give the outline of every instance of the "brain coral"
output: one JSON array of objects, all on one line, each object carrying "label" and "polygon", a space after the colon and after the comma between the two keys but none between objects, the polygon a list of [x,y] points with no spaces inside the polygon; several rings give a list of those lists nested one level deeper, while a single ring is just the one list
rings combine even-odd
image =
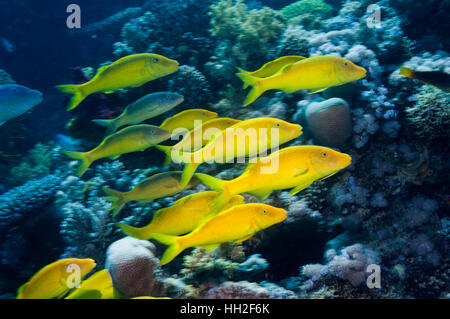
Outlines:
[{"label": "brain coral", "polygon": [[147,296],[160,297],[164,292],[165,288],[158,274],[159,261],[153,254],[156,248],[153,244],[148,241],[144,241],[129,237],[126,237],[111,244],[108,248],[105,268],[108,269],[112,276],[114,287],[120,292],[122,296],[129,298],[141,296]]}]

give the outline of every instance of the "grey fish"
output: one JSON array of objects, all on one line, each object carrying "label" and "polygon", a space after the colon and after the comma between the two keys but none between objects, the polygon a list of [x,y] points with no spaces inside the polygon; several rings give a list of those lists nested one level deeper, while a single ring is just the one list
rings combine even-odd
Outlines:
[{"label": "grey fish", "polygon": [[119,128],[125,125],[136,124],[140,123],[148,119],[155,117],[172,109],[184,101],[184,97],[180,94],[169,92],[161,92],[149,94],[132,103],[126,107],[122,114],[114,119],[108,120],[93,120],[94,123],[107,127],[106,136],[107,136],[113,133]]},{"label": "grey fish", "polygon": [[14,84],[7,84],[5,85],[0,85],[0,126],[9,120],[17,117],[23,114],[28,111],[35,106],[41,103],[43,99],[43,94],[38,91],[30,89],[26,87]]}]

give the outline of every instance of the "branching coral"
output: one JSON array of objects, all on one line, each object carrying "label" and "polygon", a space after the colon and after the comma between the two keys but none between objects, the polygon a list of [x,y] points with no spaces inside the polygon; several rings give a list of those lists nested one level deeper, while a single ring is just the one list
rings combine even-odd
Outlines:
[{"label": "branching coral", "polygon": [[246,67],[251,63],[253,67],[267,59],[267,54],[274,43],[279,37],[283,31],[284,27],[284,23],[280,14],[273,10],[267,7],[258,10],[254,9],[249,12],[243,0],[223,0],[212,6],[210,12],[212,29],[210,31],[212,36],[222,40],[226,40],[230,41],[228,50],[232,57],[234,57],[241,66]]},{"label": "branching coral", "polygon": [[447,143],[449,139],[450,125],[450,95],[437,88],[427,86],[423,86],[417,95],[417,101],[415,105],[406,109],[407,118],[414,128],[415,133],[419,139],[422,139],[428,142],[439,140],[441,140]]}]

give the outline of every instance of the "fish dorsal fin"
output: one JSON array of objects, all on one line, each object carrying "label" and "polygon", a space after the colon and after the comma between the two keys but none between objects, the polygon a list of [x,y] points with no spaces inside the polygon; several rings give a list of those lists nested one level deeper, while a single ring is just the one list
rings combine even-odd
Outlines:
[{"label": "fish dorsal fin", "polygon": [[265,200],[271,194],[272,190],[268,190],[261,189],[257,190],[254,190],[250,192],[249,193],[255,196],[260,200]]},{"label": "fish dorsal fin", "polygon": [[102,66],[97,69],[97,73],[99,73],[104,71],[112,64],[110,64]]},{"label": "fish dorsal fin", "polygon": [[221,245],[219,244],[211,244],[213,245],[208,245],[200,246],[203,248],[207,250],[207,251],[211,251],[215,249]]}]

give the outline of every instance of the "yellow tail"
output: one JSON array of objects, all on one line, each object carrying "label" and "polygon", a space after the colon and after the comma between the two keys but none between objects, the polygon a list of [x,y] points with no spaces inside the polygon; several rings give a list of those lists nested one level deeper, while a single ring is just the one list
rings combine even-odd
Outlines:
[{"label": "yellow tail", "polygon": [[400,75],[402,75],[409,78],[415,78],[415,71],[409,68],[405,67],[401,67],[400,70]]},{"label": "yellow tail", "polygon": [[121,228],[122,232],[129,236],[142,240],[146,240],[151,239],[153,238],[152,233],[145,227],[140,228],[120,223],[115,224]]},{"label": "yellow tail", "polygon": [[92,122],[101,126],[103,126],[107,128],[105,135],[106,136],[108,136],[115,132],[117,128],[115,119],[108,120],[106,119],[93,119]]},{"label": "yellow tail", "polygon": [[158,233],[153,235],[153,239],[154,239],[162,243],[169,246],[164,253],[160,261],[160,265],[164,265],[172,261],[175,257],[181,253],[184,249],[180,244],[180,241],[178,236],[172,236]]},{"label": "yellow tail", "polygon": [[250,92],[244,102],[244,106],[246,106],[254,102],[259,96],[265,92],[261,84],[261,78],[255,77],[248,74],[242,73],[237,73],[236,75],[246,84],[252,86],[252,88]]},{"label": "yellow tail", "polygon": [[59,85],[54,87],[64,93],[70,94],[74,94],[67,107],[68,111],[73,109],[77,107],[86,97],[87,95],[84,94],[82,87],[82,85]]},{"label": "yellow tail", "polygon": [[107,195],[110,195],[108,197],[104,197],[105,200],[110,201],[112,202],[111,206],[108,210],[113,210],[113,217],[117,215],[128,201],[126,197],[126,193],[121,192],[104,187],[103,190]]},{"label": "yellow tail", "polygon": [[180,184],[181,189],[184,189],[188,184],[195,173],[196,170],[201,163],[194,163],[193,161],[189,163],[185,163],[185,166],[181,177]]},{"label": "yellow tail", "polygon": [[165,167],[169,165],[172,161],[172,157],[171,154],[173,147],[173,146],[156,145],[155,148],[156,148],[161,151],[165,153],[166,155],[163,165],[163,167]]},{"label": "yellow tail", "polygon": [[[249,72],[245,70],[244,70],[241,68],[237,67],[237,68],[240,73],[249,74],[252,72]],[[243,89],[245,89],[249,86],[248,84],[244,82],[243,85]]]},{"label": "yellow tail", "polygon": [[91,164],[91,162],[88,157],[87,154],[88,153],[74,152],[64,152],[65,155],[77,160],[79,160],[82,162],[81,163],[77,170],[77,176],[80,177],[81,177]]},{"label": "yellow tail", "polygon": [[231,199],[234,194],[231,194],[227,186],[227,181],[224,181],[206,174],[198,173],[194,175],[204,184],[214,190],[218,192],[219,194],[212,203],[210,211],[208,215],[214,215],[220,212],[224,207]]}]

